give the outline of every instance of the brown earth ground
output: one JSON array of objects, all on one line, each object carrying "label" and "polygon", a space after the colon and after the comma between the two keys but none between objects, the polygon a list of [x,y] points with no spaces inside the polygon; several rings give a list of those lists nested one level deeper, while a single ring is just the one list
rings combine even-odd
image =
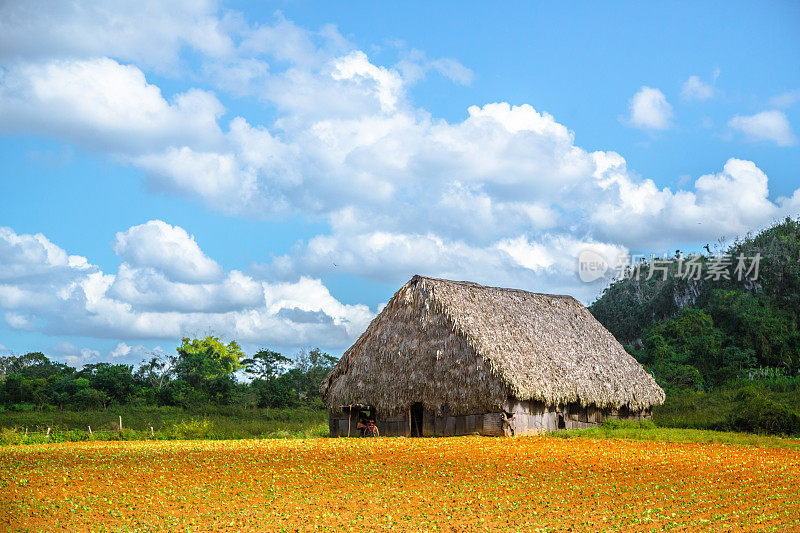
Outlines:
[{"label": "brown earth ground", "polygon": [[0,531],[362,531],[385,530],[440,531],[690,531],[800,531],[800,450],[719,445],[579,439],[462,437],[442,439],[322,439],[287,441],[93,442],[0,448]]}]

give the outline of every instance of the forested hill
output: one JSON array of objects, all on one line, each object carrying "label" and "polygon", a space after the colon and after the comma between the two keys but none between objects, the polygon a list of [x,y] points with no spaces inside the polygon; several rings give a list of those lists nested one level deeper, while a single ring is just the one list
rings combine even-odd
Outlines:
[{"label": "forested hill", "polygon": [[[665,386],[687,388],[707,388],[756,373],[774,376],[797,376],[800,365],[800,220],[787,219],[758,234],[741,239],[714,253],[706,246],[706,253],[694,257],[677,252],[672,257],[660,262],[642,261],[621,279],[612,283],[590,307],[590,311]],[[757,253],[760,257],[757,279],[752,268]],[[691,277],[686,275],[692,266],[696,269]],[[746,258],[740,265],[739,257]]]}]

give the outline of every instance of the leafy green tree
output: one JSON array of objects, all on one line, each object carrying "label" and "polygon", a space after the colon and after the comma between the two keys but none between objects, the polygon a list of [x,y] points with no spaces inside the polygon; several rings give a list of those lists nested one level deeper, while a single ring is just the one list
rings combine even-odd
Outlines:
[{"label": "leafy green tree", "polygon": [[[227,401],[234,388],[235,382],[233,375],[241,366],[241,360],[244,355],[238,344],[234,340],[226,345],[219,339],[211,336],[201,339],[182,338],[182,345],[178,348],[175,369],[175,375],[192,389],[206,396],[209,400],[220,403]],[[187,398],[194,400],[195,396],[188,392],[184,396],[185,402]]]},{"label": "leafy green tree", "polygon": [[204,380],[232,375],[241,365],[241,360],[244,355],[238,344],[232,340],[227,346],[218,338],[211,336],[201,339],[182,338],[182,344],[177,350],[178,355],[175,367],[175,374],[194,386],[199,386]]},{"label": "leafy green tree", "polygon": [[46,378],[27,378],[23,377],[21,381],[20,393],[22,402],[30,403],[40,407],[49,404],[52,397],[50,387]]},{"label": "leafy green tree", "polygon": [[292,387],[292,378],[289,372],[280,376],[265,380],[255,380],[251,383],[251,387],[257,392],[259,400],[258,401],[259,407],[278,408],[282,408],[295,406],[299,404],[298,394]]},{"label": "leafy green tree", "polygon": [[136,390],[136,386],[132,366],[119,364],[115,365],[107,363],[86,364],[79,373],[80,376],[88,379],[90,383],[91,388],[101,391],[110,399],[119,403],[125,403],[132,397]]},{"label": "leafy green tree", "polygon": [[72,374],[76,370],[63,363],[53,362],[46,356],[40,352],[33,352],[18,356],[11,356],[7,365],[7,375],[14,374],[29,378],[47,378],[55,374]]},{"label": "leafy green tree", "polygon": [[234,388],[231,397],[231,404],[242,407],[246,409],[258,407],[260,402],[260,395],[258,390],[250,384],[237,383]]},{"label": "leafy green tree", "polygon": [[186,406],[194,405],[200,401],[198,397],[199,393],[192,388],[187,382],[181,379],[177,379],[169,382],[159,393],[159,398],[162,403],[166,405],[187,407]]},{"label": "leafy green tree", "polygon": [[51,376],[48,380],[51,390],[53,401],[59,408],[63,408],[71,404],[75,404],[75,395],[82,390],[90,387],[91,383],[88,379],[74,375],[65,375],[61,375]]},{"label": "leafy green tree", "polygon": [[5,379],[0,390],[0,399],[2,399],[3,404],[8,405],[21,403],[24,401],[22,397],[22,382],[23,378],[20,375],[12,374]]},{"label": "leafy green tree", "polygon": [[334,357],[322,351],[318,347],[307,351],[301,351],[296,361],[296,368],[289,371],[287,375],[290,379],[291,387],[296,393],[300,400],[310,399],[319,397],[319,387],[322,381],[332,370],[338,360]]},{"label": "leafy green tree", "polygon": [[110,400],[110,397],[102,391],[90,387],[79,390],[73,397],[73,403],[78,407],[87,409],[98,408],[107,408]]},{"label": "leafy green tree", "polygon": [[252,357],[243,359],[242,364],[247,374],[255,378],[264,380],[277,377],[291,364],[291,360],[277,352],[266,349],[262,349],[255,353]]}]

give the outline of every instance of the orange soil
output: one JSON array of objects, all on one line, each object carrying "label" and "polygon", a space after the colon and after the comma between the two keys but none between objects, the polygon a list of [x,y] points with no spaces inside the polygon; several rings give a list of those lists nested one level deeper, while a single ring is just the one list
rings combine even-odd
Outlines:
[{"label": "orange soil", "polygon": [[796,450],[716,445],[551,438],[496,438],[464,437],[441,439],[344,439],[178,442],[73,443],[0,448],[0,531],[279,531],[350,530],[477,531],[643,531],[680,530],[737,531],[800,530],[800,452]]}]

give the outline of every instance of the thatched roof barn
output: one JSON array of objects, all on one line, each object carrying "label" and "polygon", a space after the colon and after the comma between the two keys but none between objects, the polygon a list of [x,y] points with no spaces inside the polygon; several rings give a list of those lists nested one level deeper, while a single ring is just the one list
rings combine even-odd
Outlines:
[{"label": "thatched roof barn", "polygon": [[344,406],[373,405],[380,419],[412,417],[411,406],[422,410],[432,418],[497,413],[505,419],[522,410],[528,415],[552,414],[541,429],[570,426],[563,421],[576,416],[590,424],[593,411],[596,418],[624,414],[646,415],[652,406],[664,402],[664,392],[638,362],[626,352],[616,339],[575,298],[484,286],[473,283],[416,276],[403,285],[321,384],[321,392],[335,418]]}]

